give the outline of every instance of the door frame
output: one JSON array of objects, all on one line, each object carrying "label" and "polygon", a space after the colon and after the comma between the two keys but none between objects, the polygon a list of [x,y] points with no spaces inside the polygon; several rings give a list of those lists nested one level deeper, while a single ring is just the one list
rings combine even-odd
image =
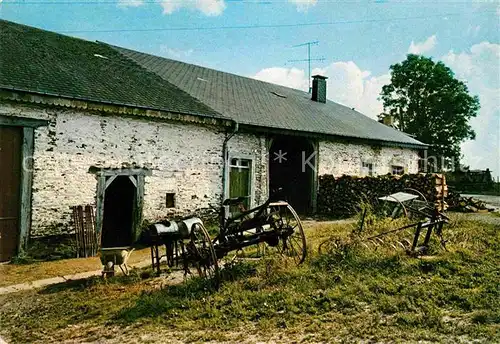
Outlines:
[{"label": "door frame", "polygon": [[17,254],[21,253],[27,249],[29,236],[31,228],[32,210],[32,194],[34,155],[34,144],[35,138],[34,132],[36,128],[48,125],[48,120],[34,119],[0,114],[0,126],[21,127],[22,131],[21,162],[20,190],[19,221],[19,232],[17,248]]},{"label": "door frame", "polygon": [[99,238],[102,232],[104,213],[105,191],[118,176],[128,176],[136,188],[136,202],[134,210],[132,227],[133,233],[133,240],[138,240],[140,233],[139,229],[142,223],[143,215],[145,176],[152,176],[152,170],[145,168],[99,168],[91,167],[88,172],[95,174],[97,181],[96,204],[96,218],[95,229]]},{"label": "door frame", "polygon": [[[314,167],[313,172],[311,176],[311,186],[310,201],[309,199],[312,214],[317,214],[317,200],[319,188],[319,140],[311,137],[306,136],[302,136],[296,135],[304,139],[312,146],[314,157]],[[270,162],[273,158],[271,155],[271,149],[274,142],[277,137],[283,136],[287,137],[293,135],[281,135],[278,134],[274,135],[270,135],[266,137],[266,149],[268,158],[267,161],[267,190],[268,196],[270,193],[270,175],[271,177],[270,168]]]},{"label": "door frame", "polygon": [[[226,174],[224,190],[225,190],[224,199],[229,198],[230,188],[230,173],[231,165],[230,163],[232,159],[236,159],[247,160],[251,161],[250,174],[250,200],[249,204],[251,208],[255,207],[255,174],[256,169],[255,162],[256,161],[255,156],[249,154],[234,152],[230,152],[228,158],[226,162],[227,166],[226,170]],[[230,209],[228,206],[226,210]]]}]

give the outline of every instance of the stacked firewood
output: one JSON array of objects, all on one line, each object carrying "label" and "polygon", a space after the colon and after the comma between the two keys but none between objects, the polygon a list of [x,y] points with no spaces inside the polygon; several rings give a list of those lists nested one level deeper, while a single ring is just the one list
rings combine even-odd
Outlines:
[{"label": "stacked firewood", "polygon": [[386,175],[374,177],[366,177],[344,176],[337,178],[331,175],[324,175],[319,177],[318,209],[318,213],[337,218],[345,218],[355,215],[361,208],[363,204],[377,204],[378,198],[384,196],[407,189],[414,189],[422,193],[429,202],[434,202],[438,210],[442,211],[446,209],[446,204],[445,199],[447,195],[447,190],[446,181],[443,175],[439,174],[407,174],[400,176],[390,175]]},{"label": "stacked firewood", "polygon": [[461,196],[458,192],[450,192],[449,196],[447,200],[450,210],[454,211],[463,212],[484,212],[493,211],[495,208],[488,207],[486,203],[478,199],[471,197],[465,197]]}]

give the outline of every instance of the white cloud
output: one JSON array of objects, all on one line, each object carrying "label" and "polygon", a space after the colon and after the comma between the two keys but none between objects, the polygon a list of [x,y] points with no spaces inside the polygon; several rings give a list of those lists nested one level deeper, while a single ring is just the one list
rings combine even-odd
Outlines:
[{"label": "white cloud", "polygon": [[297,8],[297,11],[301,12],[305,12],[311,7],[316,5],[317,4],[317,0],[287,0],[291,3],[295,4]]},{"label": "white cloud", "polygon": [[467,30],[467,34],[475,37],[476,36],[477,36],[481,28],[481,26],[479,25],[473,26],[475,25],[469,25],[468,29]]},{"label": "white cloud", "polygon": [[[454,71],[458,79],[466,81],[471,94],[479,96],[481,108],[477,117],[471,120],[471,125],[476,133],[476,140],[465,142],[462,146],[462,152],[464,156],[464,163],[469,165],[473,168],[490,168],[496,176],[500,176],[500,45],[487,42],[482,42],[471,47],[469,51],[457,53],[451,51],[440,59]],[[327,76],[327,98],[353,108],[368,116],[375,119],[378,114],[382,112],[382,102],[378,100],[382,86],[390,82],[390,74],[386,73],[376,76],[358,66],[352,61],[339,61],[330,64],[324,68],[313,69],[312,74],[321,74]],[[264,69],[257,73],[254,78],[306,91],[309,88],[306,71],[295,68],[280,68],[276,67]]]},{"label": "white cloud", "polygon": [[[312,70],[312,75],[320,74],[328,77],[327,84],[327,98],[350,107],[352,107],[370,117],[376,119],[377,115],[382,112],[382,105],[377,99],[383,85],[389,82],[390,78],[388,73],[378,76],[371,76],[370,71],[363,71],[353,61],[344,62],[334,62],[324,68],[316,68]],[[257,79],[297,89],[307,91],[309,86],[308,77],[305,71],[295,68],[289,68],[274,67],[264,69],[260,71],[252,77]]]},{"label": "white cloud", "polygon": [[436,35],[432,35],[423,42],[419,42],[415,43],[416,42],[412,41],[408,50],[408,53],[413,54],[422,54],[428,52],[434,48],[437,43],[437,39]]},{"label": "white cloud", "polygon": [[123,7],[138,7],[143,5],[144,4],[144,0],[118,0],[118,6]]},{"label": "white cloud", "polygon": [[164,0],[160,2],[163,9],[163,14],[171,14],[177,10],[183,8],[187,8],[193,10],[199,10],[204,14],[208,16],[218,16],[223,12],[226,7],[224,0]]},{"label": "white cloud", "polygon": [[180,59],[188,57],[192,55],[194,51],[193,49],[184,50],[168,47],[170,46],[165,45],[161,45],[160,48],[160,52],[168,57],[175,59]]},{"label": "white cloud", "polygon": [[455,72],[457,78],[465,81],[471,93],[479,96],[481,108],[477,117],[471,120],[471,125],[476,133],[476,140],[465,142],[462,146],[462,152],[464,156],[464,162],[474,168],[491,168],[496,176],[500,175],[500,92],[500,45],[487,42],[482,42],[472,46],[469,51],[457,53],[450,51],[440,59]]},{"label": "white cloud", "polygon": [[253,78],[264,81],[285,86],[297,89],[307,90],[308,86],[307,77],[304,70],[300,70],[296,68],[291,68],[291,69],[279,67],[272,67],[261,70],[253,76]]}]

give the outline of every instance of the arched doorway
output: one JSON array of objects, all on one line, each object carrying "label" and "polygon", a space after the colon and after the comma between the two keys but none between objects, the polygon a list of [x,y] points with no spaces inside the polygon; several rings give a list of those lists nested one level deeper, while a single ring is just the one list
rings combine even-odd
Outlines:
[{"label": "arched doorway", "polygon": [[139,238],[141,233],[142,213],[144,198],[145,177],[152,174],[150,170],[145,168],[121,169],[114,169],[91,167],[88,172],[95,174],[97,179],[96,210],[96,230],[99,234],[101,238],[101,247],[105,248],[116,247],[126,247],[136,242]]},{"label": "arched doorway", "polygon": [[301,214],[308,214],[312,212],[315,195],[315,184],[316,176],[315,163],[316,159],[314,146],[311,141],[305,138],[293,136],[278,136],[272,139],[269,154],[269,188],[271,193],[274,190],[282,189],[280,197],[287,201]]},{"label": "arched doorway", "polygon": [[117,176],[106,189],[104,200],[104,207],[102,233],[101,243],[103,247],[123,247],[131,245],[133,241],[135,204],[136,204],[136,187],[128,176]]}]

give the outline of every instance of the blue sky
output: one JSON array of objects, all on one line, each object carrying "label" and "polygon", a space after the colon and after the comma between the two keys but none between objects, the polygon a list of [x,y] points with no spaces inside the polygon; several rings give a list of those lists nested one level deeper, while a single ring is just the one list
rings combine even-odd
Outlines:
[{"label": "blue sky", "polygon": [[[475,168],[490,168],[499,173],[500,119],[500,34],[499,27],[500,13],[498,1],[427,0],[423,1],[301,0],[94,0],[9,0],[0,0],[0,18],[92,40],[98,40],[146,52],[303,89],[307,88],[307,72],[305,63],[287,63],[287,59],[306,59],[306,48],[292,46],[309,41],[320,41],[312,49],[313,57],[324,57],[325,61],[313,62],[314,71],[329,76],[328,98],[353,107],[374,118],[382,108],[377,98],[381,86],[389,81],[388,70],[390,65],[403,60],[408,52],[420,53],[444,61],[456,72],[457,77],[467,81],[471,92],[479,95],[482,105],[481,114],[472,123],[478,134],[477,140],[463,145],[465,161]],[[296,25],[277,28],[232,29],[227,27],[263,25],[287,25]],[[154,31],[98,32],[108,30],[140,30],[144,29],[167,29]],[[323,25],[297,25],[297,24],[323,23]]]}]

